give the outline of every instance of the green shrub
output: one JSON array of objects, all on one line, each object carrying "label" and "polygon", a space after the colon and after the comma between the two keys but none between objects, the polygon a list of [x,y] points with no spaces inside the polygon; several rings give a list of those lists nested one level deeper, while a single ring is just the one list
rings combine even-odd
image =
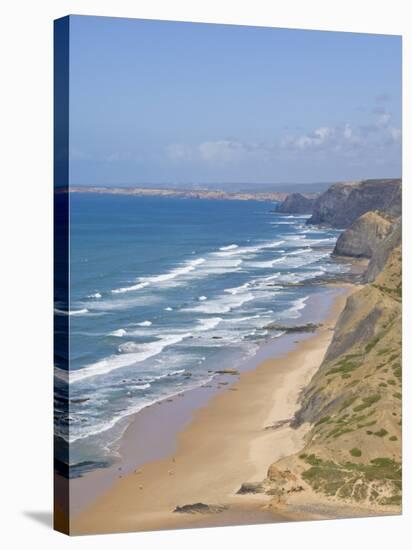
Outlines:
[{"label": "green shrub", "polygon": [[402,372],[400,367],[397,367],[393,369],[393,372],[395,376],[399,379],[401,379],[402,375]]},{"label": "green shrub", "polygon": [[358,448],[353,448],[350,450],[350,454],[355,457],[360,457],[362,455],[362,451]]},{"label": "green shrub", "polygon": [[386,436],[388,433],[386,429],[382,428],[381,429],[375,432],[374,433],[375,436],[382,437]]},{"label": "green shrub", "polygon": [[366,353],[369,353],[378,342],[380,338],[380,336],[376,336],[366,344],[365,349]]},{"label": "green shrub", "polygon": [[357,412],[361,411],[369,407],[381,399],[381,397],[379,394],[375,394],[361,399],[363,403],[359,405],[353,409],[356,413]]},{"label": "green shrub", "polygon": [[[310,468],[302,473],[302,477],[308,482],[315,491],[345,499],[350,498],[356,501],[365,500],[368,496],[368,488],[373,487],[371,493],[371,499],[382,504],[396,504],[400,501],[401,483],[402,475],[401,464],[389,458],[383,457],[372,460],[368,463],[350,462],[338,463],[328,460],[323,460],[311,454],[305,461],[311,464]],[[390,490],[389,496],[379,497],[378,486],[384,487],[387,495]],[[359,449],[351,449],[359,452]]]},{"label": "green shrub", "polygon": [[337,363],[338,366],[335,367],[330,370],[326,373],[327,376],[338,373],[346,374],[351,372],[359,367],[361,364],[357,362],[353,361],[345,360],[345,361]]},{"label": "green shrub", "polygon": [[352,396],[350,397],[344,401],[341,407],[339,412],[343,411],[345,409],[351,405],[356,401],[358,397],[356,396]]},{"label": "green shrub", "polygon": [[376,424],[378,422],[375,420],[373,420],[366,423],[360,424],[357,425],[357,428],[360,428],[369,427]]},{"label": "green shrub", "polygon": [[400,505],[402,502],[402,498],[400,494],[399,494],[384,498],[381,500],[381,504],[384,505]]},{"label": "green shrub", "polygon": [[329,421],[331,417],[329,416],[324,416],[326,417],[322,417],[319,421],[315,423],[315,426],[320,425]]}]

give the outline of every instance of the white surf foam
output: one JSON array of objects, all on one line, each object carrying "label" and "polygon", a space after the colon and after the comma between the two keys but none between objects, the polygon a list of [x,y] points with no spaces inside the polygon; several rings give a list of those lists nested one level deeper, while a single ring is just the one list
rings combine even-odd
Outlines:
[{"label": "white surf foam", "polygon": [[176,344],[189,337],[192,333],[185,333],[181,334],[169,335],[158,339],[153,342],[145,343],[126,342],[118,348],[122,353],[118,355],[112,355],[96,362],[76,371],[71,371],[69,377],[70,383],[77,382],[91,377],[110,373],[114,370],[136,364],[159,354],[164,349],[169,346]]},{"label": "white surf foam", "polygon": [[218,314],[227,313],[241,306],[245,303],[254,299],[254,295],[250,292],[244,292],[242,293],[227,295],[222,295],[218,297],[191,308],[187,308],[182,311],[189,312],[196,312],[208,314]]},{"label": "white surf foam", "polygon": [[293,317],[291,318],[297,318],[301,316],[301,310],[305,308],[306,306],[306,302],[310,296],[306,296],[295,300],[292,304],[292,306],[283,312],[280,317],[282,318],[286,317],[287,318]]},{"label": "white surf foam", "polygon": [[142,282],[130,286],[128,287],[124,287],[116,289],[113,289],[112,292],[114,294],[120,294],[137,290],[139,290],[148,286],[150,284],[147,282]]},{"label": "white surf foam", "polygon": [[127,333],[127,331],[125,329],[121,328],[122,329],[118,329],[110,333],[110,336],[121,337],[125,336]]},{"label": "white surf foam", "polygon": [[223,320],[223,319],[219,317],[215,317],[213,318],[199,319],[199,326],[194,330],[199,331],[206,331],[211,330],[217,327]]},{"label": "white surf foam", "polygon": [[73,315],[83,315],[88,313],[90,311],[86,308],[83,308],[78,310],[74,310],[72,309],[68,311],[67,310],[63,310],[56,308],[54,310],[55,314],[62,315],[72,316]]},{"label": "white surf foam", "polygon": [[269,268],[273,267],[277,260],[270,260],[268,261],[251,261],[247,263],[248,268],[249,267],[265,269],[263,268]]},{"label": "white surf foam", "polygon": [[170,281],[178,277],[186,275],[194,271],[197,267],[205,262],[205,258],[198,258],[186,262],[182,265],[162,274],[144,277],[140,277],[136,283],[130,286],[112,290],[112,293],[117,294],[139,290],[153,284],[155,285]]},{"label": "white surf foam", "polygon": [[295,255],[303,254],[305,253],[309,253],[313,251],[313,249],[309,247],[305,248],[299,248],[295,250],[289,252],[288,251],[286,255],[290,256]]},{"label": "white surf foam", "polygon": [[250,246],[238,247],[236,249],[232,249],[223,251],[215,252],[214,255],[221,257],[242,256],[246,256],[255,254],[262,250],[267,249],[275,248],[284,243],[284,240],[278,240],[276,241],[268,241],[254,245]]},{"label": "white surf foam", "polygon": [[235,244],[231,244],[231,245],[220,247],[219,250],[222,251],[233,250],[238,248],[238,245]]},{"label": "white surf foam", "polygon": [[247,289],[248,289],[251,283],[248,282],[244,284],[237,287],[230,288],[224,289],[224,292],[234,295],[238,294],[245,291]]},{"label": "white surf foam", "polygon": [[202,264],[206,261],[205,258],[197,258],[199,259],[192,260],[188,262],[184,265],[176,268],[167,273],[149,277],[142,278],[142,280],[146,281],[153,284],[164,282],[189,273],[193,271],[198,266]]}]

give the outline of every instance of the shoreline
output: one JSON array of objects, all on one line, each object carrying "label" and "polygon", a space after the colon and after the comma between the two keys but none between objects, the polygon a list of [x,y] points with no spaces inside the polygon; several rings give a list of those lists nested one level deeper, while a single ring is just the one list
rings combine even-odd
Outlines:
[{"label": "shoreline", "polygon": [[[147,463],[170,455],[175,449],[177,435],[187,427],[197,409],[205,407],[214,396],[228,390],[238,379],[238,374],[256,369],[258,365],[270,358],[284,356],[295,348],[296,344],[314,336],[311,332],[285,333],[278,337],[268,336],[267,341],[262,341],[256,353],[249,357],[239,357],[233,362],[228,362],[218,367],[236,367],[237,375],[223,374],[215,375],[216,366],[210,365],[212,379],[163,398],[148,405],[124,418],[127,424],[112,450],[112,462],[106,466],[92,469],[70,479],[70,515],[75,516],[107,490],[119,477],[131,472]],[[333,305],[335,298],[347,284],[343,282],[329,282],[323,284],[316,293],[309,296],[298,320],[299,324],[323,322]],[[65,479],[57,476],[58,482]]]},{"label": "shoreline", "polygon": [[[304,336],[289,335],[290,345],[283,353],[271,353],[267,358],[259,356],[254,369],[241,371],[240,377],[227,375],[220,381],[220,388],[202,400],[188,416],[182,399],[175,399],[174,418],[178,420],[176,427],[171,416],[172,427],[163,426],[165,436],[172,431],[175,447],[166,446],[157,455],[149,450],[160,446],[150,439],[150,431],[145,430],[144,413],[156,417],[165,407],[149,407],[136,415],[124,434],[120,450],[124,458],[123,465],[110,477],[96,471],[87,476],[90,488],[98,486],[94,502],[81,502],[71,522],[71,533],[76,534],[103,532],[138,531],[201,526],[247,524],[294,520],[286,512],[261,510],[268,500],[266,495],[236,495],[242,483],[260,481],[265,477],[269,465],[282,457],[300,451],[308,426],[303,426],[297,430],[290,428],[287,421],[295,412],[300,394],[318,368],[332,338],[334,326],[354,285],[342,284],[335,288],[335,296],[324,321],[314,334]],[[177,507],[197,502],[226,506],[223,512],[211,514],[179,514],[172,511]],[[146,448],[146,456],[142,467],[134,471],[136,455]],[[76,494],[76,486],[84,485],[86,478],[71,479]],[[146,444],[139,446],[144,439]]]},{"label": "shoreline", "polygon": [[[171,187],[160,188],[132,186],[130,187],[118,187],[110,186],[106,187],[92,186],[71,186],[70,188],[56,191],[81,194],[114,195],[120,196],[145,197],[174,198],[204,200],[228,200],[247,201],[280,202],[286,199],[290,192],[284,191],[250,192],[213,190],[203,189],[179,189]],[[316,192],[302,193],[309,198],[313,198],[319,194]]]}]

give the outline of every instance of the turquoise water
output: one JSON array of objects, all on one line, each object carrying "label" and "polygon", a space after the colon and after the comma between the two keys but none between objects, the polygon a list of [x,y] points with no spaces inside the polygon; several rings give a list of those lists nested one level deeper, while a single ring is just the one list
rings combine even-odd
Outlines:
[{"label": "turquoise water", "polygon": [[[306,225],[306,217],[276,214],[272,203],[248,201],[219,201],[84,194],[71,194],[70,199],[70,312],[57,309],[57,315],[70,315],[70,372],[61,365],[56,367],[56,394],[63,396],[65,383],[70,387],[70,410],[67,416],[57,405],[56,427],[57,435],[70,443],[70,463],[75,464],[87,461],[95,463],[110,459],[131,414],[156,401],[202,384],[211,379],[215,369],[253,355],[269,335],[265,326],[274,321],[293,322],[300,317],[311,294],[320,289],[310,285],[312,278],[332,276],[345,268],[331,260],[330,255],[339,232]],[[281,337],[281,333],[270,331],[270,338]]]}]

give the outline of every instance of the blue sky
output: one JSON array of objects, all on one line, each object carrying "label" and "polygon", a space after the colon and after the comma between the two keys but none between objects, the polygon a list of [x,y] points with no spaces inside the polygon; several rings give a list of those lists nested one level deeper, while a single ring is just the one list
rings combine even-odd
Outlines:
[{"label": "blue sky", "polygon": [[72,16],[70,23],[70,183],[78,185],[107,185],[211,183],[216,184],[227,182],[258,183],[334,181],[379,177],[401,176],[401,38],[393,36],[138,20],[132,19]]}]

